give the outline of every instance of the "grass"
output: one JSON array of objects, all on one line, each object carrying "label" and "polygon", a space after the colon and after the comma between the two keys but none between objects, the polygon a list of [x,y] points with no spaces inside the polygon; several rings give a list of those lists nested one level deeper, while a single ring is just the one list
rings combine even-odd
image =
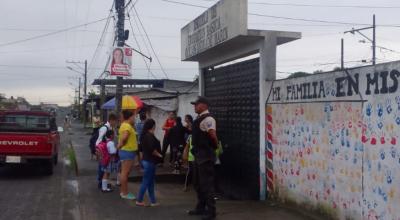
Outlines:
[{"label": "grass", "polygon": [[77,164],[76,154],[73,146],[71,142],[69,145],[70,146],[65,149],[65,156],[67,160],[69,160],[69,166],[75,173],[77,177],[79,175],[78,162]]}]

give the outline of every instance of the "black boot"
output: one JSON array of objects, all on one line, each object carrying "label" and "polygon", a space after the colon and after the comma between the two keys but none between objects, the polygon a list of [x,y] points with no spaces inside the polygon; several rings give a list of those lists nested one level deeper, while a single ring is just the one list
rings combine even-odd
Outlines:
[{"label": "black boot", "polygon": [[205,211],[194,209],[195,210],[189,210],[187,213],[187,214],[192,216],[199,215],[197,216],[206,214]]}]

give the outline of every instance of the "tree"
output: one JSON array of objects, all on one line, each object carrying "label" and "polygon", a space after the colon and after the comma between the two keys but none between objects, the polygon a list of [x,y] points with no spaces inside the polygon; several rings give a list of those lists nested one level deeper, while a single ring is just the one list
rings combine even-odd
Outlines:
[{"label": "tree", "polygon": [[335,71],[339,71],[343,69],[340,67],[336,67],[332,70]]},{"label": "tree", "polygon": [[313,74],[317,74],[325,72],[322,70],[317,70],[313,72]]},{"label": "tree", "polygon": [[291,78],[295,78],[299,77],[308,76],[312,74],[305,72],[303,72],[299,71],[301,72],[296,72],[291,74],[287,77],[288,79]]}]

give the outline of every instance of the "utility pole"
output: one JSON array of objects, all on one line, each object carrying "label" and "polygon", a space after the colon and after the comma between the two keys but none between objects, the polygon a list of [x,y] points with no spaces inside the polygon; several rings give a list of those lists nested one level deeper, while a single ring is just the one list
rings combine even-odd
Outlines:
[{"label": "utility pole", "polygon": [[79,77],[78,92],[78,117],[80,120],[81,116],[81,104],[80,106],[81,98],[81,94],[80,96],[81,88],[81,77]]},{"label": "utility pole", "polygon": [[[357,29],[351,28],[353,29],[349,31],[345,31],[344,34],[349,33],[353,34],[357,33],[364,37],[365,38],[372,43],[372,64],[375,65],[376,65],[376,28],[375,13],[373,16],[373,25],[369,27],[361,28]],[[373,30],[372,39],[368,37],[360,31],[364,30],[368,30],[366,29],[371,29]]]},{"label": "utility pole", "polygon": [[374,66],[376,63],[376,28],[375,17],[375,13],[373,16],[373,38],[372,43],[373,55],[373,59],[372,61]]},{"label": "utility pole", "polygon": [[88,97],[87,96],[87,60],[85,60],[84,65],[85,65],[84,70],[84,96],[83,111],[84,115],[83,119],[84,123],[84,128],[86,127],[87,119],[86,109],[87,103],[86,101]]},{"label": "utility pole", "polygon": [[[100,95],[100,106],[102,106],[105,102],[105,80],[103,79],[101,80]],[[101,119],[102,121],[106,121],[107,120],[106,115],[106,114],[105,110],[101,110]]]},{"label": "utility pole", "polygon": [[[73,68],[69,66],[67,66],[67,70],[68,69],[75,72],[80,74],[84,77],[84,81],[83,96],[84,97],[83,108],[82,113],[83,111],[83,119],[84,129],[86,126],[87,121],[86,108],[86,102],[85,102],[87,98],[87,72],[88,74],[87,67],[87,61],[86,59],[83,63],[79,61],[65,61],[69,64],[73,64],[77,67],[84,71],[83,73],[80,71],[78,71]],[[84,64],[84,68],[83,68],[78,64]],[[80,95],[79,97],[79,103],[80,101]],[[79,107],[79,111],[81,112],[81,110]]]},{"label": "utility pole", "polygon": [[344,40],[342,37],[341,42],[341,70],[344,70]]},{"label": "utility pole", "polygon": [[[125,33],[124,29],[125,15],[125,0],[115,0],[115,8],[117,12],[118,16],[117,25],[117,46],[120,47],[124,47],[125,45]],[[116,98],[115,102],[116,112],[119,115],[121,111],[122,103],[122,99],[123,87],[122,82],[123,84],[123,77],[119,76],[118,75],[116,82]]]}]

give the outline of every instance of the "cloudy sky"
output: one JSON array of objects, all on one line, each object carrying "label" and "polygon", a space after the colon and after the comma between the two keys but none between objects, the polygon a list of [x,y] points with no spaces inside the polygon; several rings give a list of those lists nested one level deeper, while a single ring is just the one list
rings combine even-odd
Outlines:
[{"label": "cloudy sky", "polygon": [[[80,72],[79,64],[69,64],[65,61],[83,61],[87,58],[89,65],[89,84],[103,72],[113,38],[114,20],[110,21],[109,27],[101,39],[107,20],[93,23],[109,16],[112,0],[1,0],[0,7],[0,64],[0,92],[9,96],[23,96],[33,103],[48,102],[66,105],[72,102],[75,88],[81,75],[68,69],[67,65]],[[376,13],[377,23],[377,45],[387,49],[378,49],[377,57],[379,62],[400,60],[400,2],[393,0],[300,0],[293,1],[282,0],[249,0],[249,13],[254,13],[285,18],[259,17],[249,15],[249,29],[296,31],[303,33],[303,39],[278,47],[278,78],[286,77],[290,72],[301,71],[330,70],[340,65],[340,39],[345,38],[345,58],[347,67],[362,65],[361,60],[371,61],[371,44],[359,42],[364,39],[359,35],[343,34],[347,29],[364,27],[372,22],[372,15]],[[150,65],[151,73],[147,70],[145,61],[137,54],[133,60],[134,70],[133,78],[166,78],[184,80],[192,80],[197,73],[196,63],[180,62],[180,29],[206,9],[158,0],[138,0],[135,7],[139,16],[166,73],[162,72],[159,64],[154,60]],[[148,55],[154,57],[134,10],[130,10],[131,21],[136,39],[131,35],[128,44]],[[175,0],[181,2],[208,7],[215,3],[215,0]],[[23,40],[86,23],[93,24],[31,40]],[[126,20],[126,29],[131,29],[129,20]],[[334,23],[320,22],[313,22],[309,20],[329,21]],[[365,31],[366,36],[371,36],[372,31]]]}]

